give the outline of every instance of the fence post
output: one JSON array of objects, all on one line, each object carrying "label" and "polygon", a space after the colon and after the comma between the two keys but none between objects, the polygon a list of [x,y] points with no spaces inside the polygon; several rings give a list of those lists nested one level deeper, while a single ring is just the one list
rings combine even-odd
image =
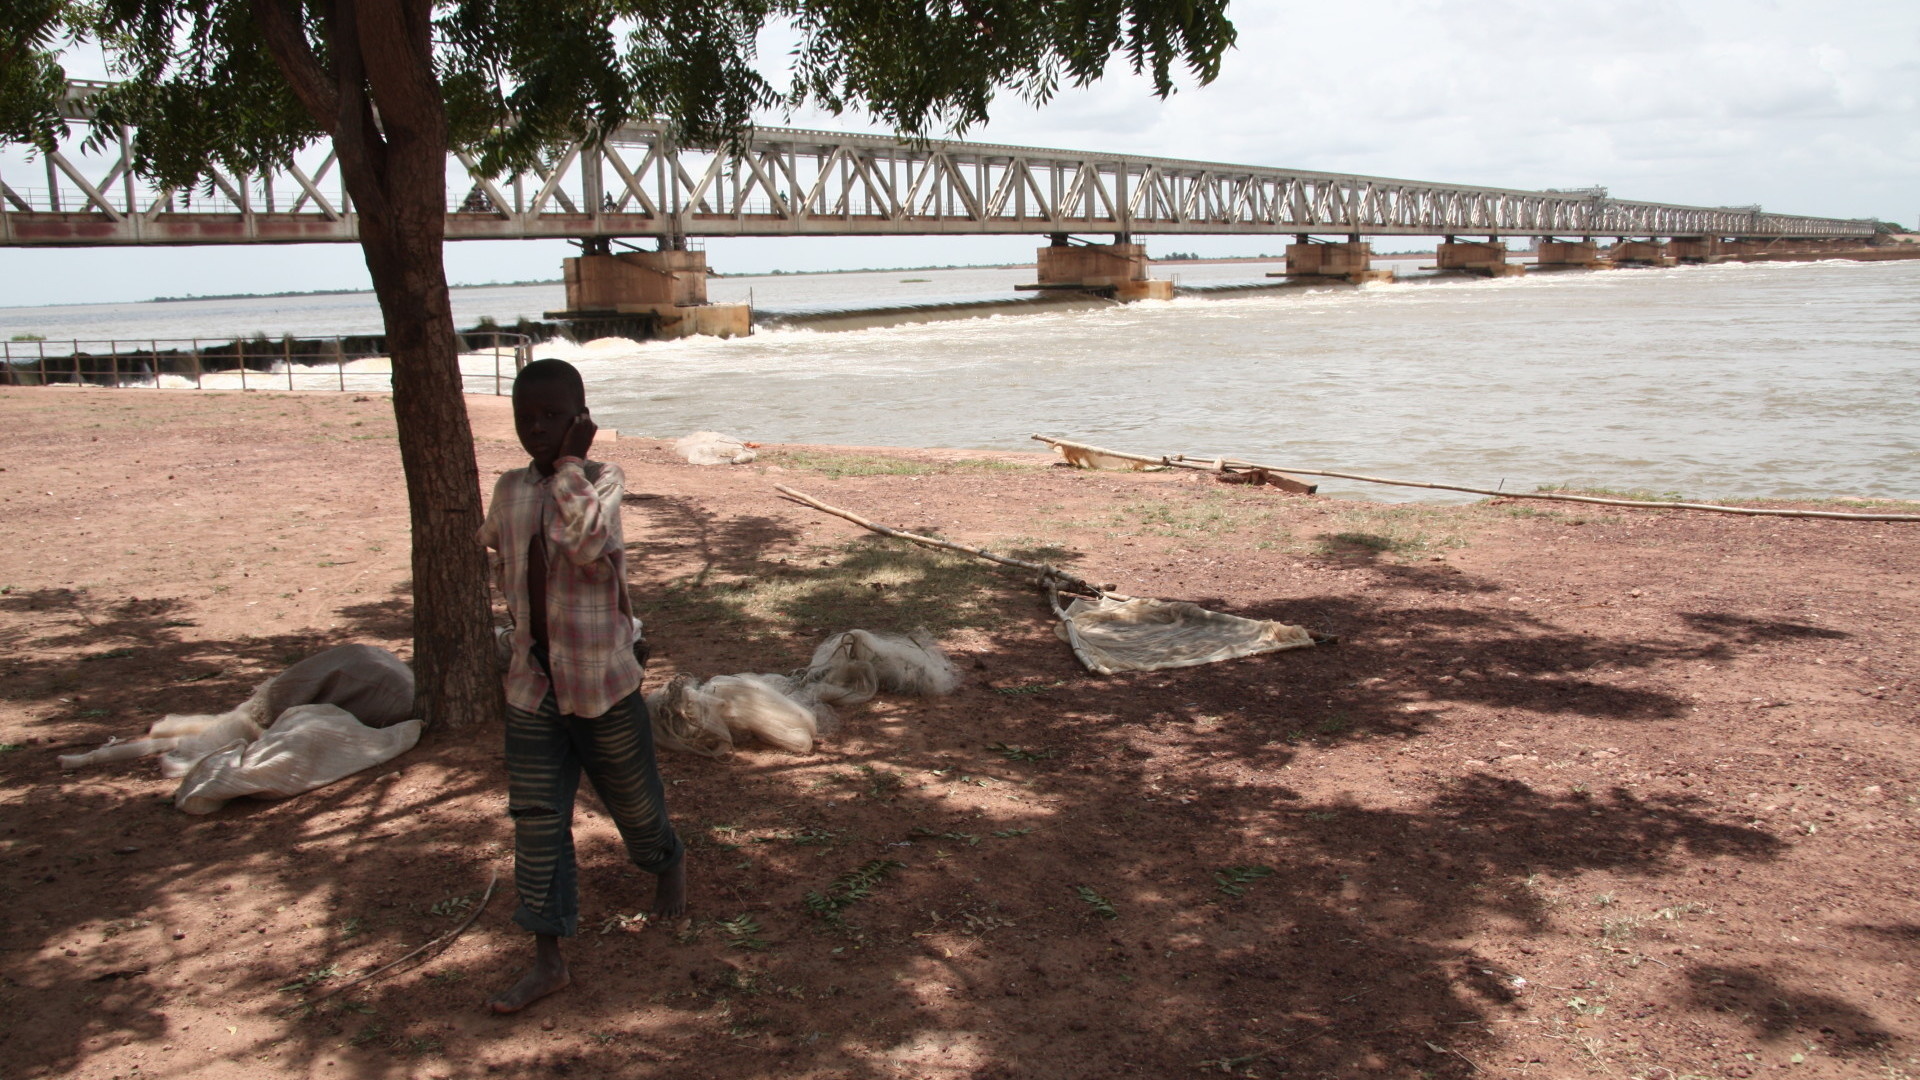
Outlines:
[{"label": "fence post", "polygon": [[344,380],[344,344],[337,336],[335,340],[336,363],[339,382],[339,390],[343,393],[345,389]]},{"label": "fence post", "polygon": [[246,381],[247,368],[244,347],[244,339],[236,338],[235,342],[240,378],[240,387],[244,392],[247,388]]},{"label": "fence post", "polygon": [[283,361],[287,371],[289,392],[295,389],[292,359],[291,354],[291,338],[283,335]]},{"label": "fence post", "polygon": [[194,376],[194,385],[196,390],[203,389],[199,341],[195,337],[192,341],[191,352]]},{"label": "fence post", "polygon": [[77,388],[84,385],[81,368],[80,352],[76,338],[72,342],[72,357],[74,369],[74,383]]},{"label": "fence post", "polygon": [[110,339],[110,370],[113,388],[120,388],[120,383],[118,359],[117,340]]},{"label": "fence post", "polygon": [[157,390],[162,388],[161,377],[162,373],[161,369],[162,363],[158,354],[157,339],[153,339],[150,343],[154,388]]}]

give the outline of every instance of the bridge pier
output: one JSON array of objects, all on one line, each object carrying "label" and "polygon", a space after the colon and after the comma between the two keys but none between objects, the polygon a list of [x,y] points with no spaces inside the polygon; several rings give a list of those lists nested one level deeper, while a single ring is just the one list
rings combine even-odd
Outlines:
[{"label": "bridge pier", "polygon": [[1507,262],[1507,245],[1493,237],[1485,242],[1461,242],[1449,236],[1437,248],[1437,268],[1443,271],[1461,271],[1491,277],[1517,276],[1525,273],[1525,265]]},{"label": "bridge pier", "polygon": [[548,318],[568,323],[588,324],[590,334],[669,339],[700,335],[725,337],[744,336],[751,332],[751,312],[748,304],[712,304],[707,301],[705,251],[663,250],[654,252],[590,253],[563,260],[567,310],[545,313]]},{"label": "bridge pier", "polygon": [[1617,266],[1649,266],[1664,267],[1674,265],[1674,261],[1668,254],[1666,245],[1657,239],[1633,240],[1622,238],[1611,249],[1611,260]]},{"label": "bridge pier", "polygon": [[1575,241],[1561,241],[1543,237],[1537,245],[1535,268],[1540,269],[1597,268],[1606,264],[1599,255],[1597,243],[1590,239]]},{"label": "bridge pier", "polygon": [[1678,263],[1689,264],[1708,263],[1714,261],[1721,252],[1722,240],[1718,237],[1711,236],[1699,237],[1684,237],[1676,236],[1671,239],[1667,246],[1669,256]]},{"label": "bridge pier", "polygon": [[1036,262],[1037,284],[1016,286],[1019,290],[1070,291],[1096,292],[1123,302],[1152,299],[1172,299],[1173,281],[1149,278],[1150,261],[1142,244],[1123,242],[1108,244],[1069,244],[1065,235],[1058,235],[1047,247],[1038,248]]},{"label": "bridge pier", "polygon": [[1287,248],[1285,275],[1289,279],[1340,279],[1356,284],[1393,279],[1391,270],[1374,270],[1370,268],[1371,245],[1356,238],[1345,242],[1316,242],[1303,234]]}]

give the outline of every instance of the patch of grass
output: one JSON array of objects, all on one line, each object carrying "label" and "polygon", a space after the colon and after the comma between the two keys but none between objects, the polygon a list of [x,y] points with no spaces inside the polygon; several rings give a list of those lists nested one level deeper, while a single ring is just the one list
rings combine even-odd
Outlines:
[{"label": "patch of grass", "polygon": [[867,780],[867,793],[870,797],[879,798],[892,794],[904,786],[904,779],[898,774],[890,771],[879,769],[868,763],[862,763],[857,767]]},{"label": "patch of grass", "polygon": [[716,920],[715,927],[727,938],[726,947],[757,951],[762,951],[768,948],[770,942],[760,936],[764,929],[751,914],[742,914],[732,919]]},{"label": "patch of grass", "polygon": [[1247,865],[1224,868],[1215,872],[1213,876],[1216,883],[1216,889],[1223,894],[1236,897],[1244,894],[1248,884],[1272,875],[1275,871],[1269,867],[1261,865]]},{"label": "patch of grass", "polygon": [[1320,554],[1348,554],[1369,553],[1407,556],[1466,546],[1467,539],[1463,529],[1468,523],[1461,508],[1417,503],[1361,505],[1340,511],[1335,519],[1340,528],[1316,537],[1315,551]]},{"label": "patch of grass", "polygon": [[981,838],[977,835],[957,832],[938,832],[922,827],[916,827],[911,831],[911,835],[923,837],[943,839],[958,842],[963,842],[970,846],[977,846]]},{"label": "patch of grass", "polygon": [[1223,489],[1207,489],[1191,500],[1176,501],[1137,499],[1122,502],[1102,516],[1079,524],[1120,532],[1124,535],[1150,535],[1170,537],[1214,536],[1240,533],[1272,525],[1279,514],[1270,496],[1253,496]]},{"label": "patch of grass", "polygon": [[307,971],[292,981],[278,988],[278,992],[301,992],[341,974],[340,969],[333,963]]},{"label": "patch of grass", "polygon": [[1076,897],[1091,908],[1098,918],[1110,920],[1119,918],[1119,914],[1114,905],[1091,887],[1082,885],[1074,887]]},{"label": "patch of grass", "polygon": [[1057,751],[1050,749],[1028,749],[1010,745],[1003,742],[998,742],[988,745],[987,749],[1000,755],[1009,761],[1016,762],[1039,762],[1057,756]]},{"label": "patch of grass", "polygon": [[996,830],[991,835],[997,838],[1013,838],[1030,834],[1034,830],[1030,827],[1019,828],[1003,830]]},{"label": "patch of grass", "polygon": [[833,846],[841,841],[841,833],[822,829],[806,829],[798,831],[785,831],[754,838],[754,843],[770,843],[783,842],[798,846]]},{"label": "patch of grass", "polygon": [[1601,937],[1604,942],[1617,945],[1630,941],[1636,936],[1640,923],[1639,919],[1632,917],[1608,920],[1603,923]]},{"label": "patch of grass", "polygon": [[895,870],[904,868],[904,864],[892,859],[874,859],[837,878],[822,891],[808,891],[803,899],[804,906],[818,918],[837,929],[857,935],[859,929],[846,922],[842,914],[845,909],[869,897]]},{"label": "patch of grass", "polygon": [[24,748],[23,744],[4,743],[0,743],[0,754],[8,753],[20,750]]},{"label": "patch of grass", "polygon": [[130,648],[118,648],[99,653],[82,656],[77,658],[82,662],[116,659],[134,656],[134,650]]},{"label": "patch of grass", "polygon": [[761,455],[759,459],[762,463],[777,465],[784,468],[817,472],[834,479],[850,476],[898,475],[929,475],[968,471],[1005,471],[1029,468],[1017,462],[986,459],[962,459],[949,462],[929,462],[882,455],[855,455],[796,450],[774,450]]},{"label": "patch of grass", "polygon": [[1562,483],[1555,485],[1541,485],[1536,487],[1536,492],[1550,494],[1566,494],[1636,501],[1690,501],[1682,493],[1675,491],[1658,492],[1643,488],[1623,489]]},{"label": "patch of grass", "polygon": [[852,455],[793,450],[777,450],[761,455],[759,461],[784,468],[818,472],[835,479],[851,476],[896,475],[927,475],[942,471],[938,465],[906,459],[871,455]]},{"label": "patch of grass", "polygon": [[434,904],[428,909],[430,914],[442,917],[453,917],[465,914],[470,909],[477,898],[477,894],[469,894],[449,896]]},{"label": "patch of grass", "polygon": [[356,1047],[366,1045],[385,1035],[387,1030],[386,1024],[382,1021],[376,1020],[365,1025],[348,1040],[349,1044]]},{"label": "patch of grass", "polygon": [[1027,684],[1012,686],[992,688],[993,692],[1010,696],[1043,693],[1066,686],[1066,681],[1056,681],[1051,683],[1039,684]]},{"label": "patch of grass", "polygon": [[658,616],[674,623],[703,625],[773,634],[807,628],[859,626],[878,630],[909,631],[920,627],[936,635],[958,629],[1000,627],[1027,610],[1028,598],[1016,579],[999,574],[978,560],[889,540],[864,538],[838,548],[816,568],[787,564],[756,564],[725,580],[692,577],[678,582],[640,614],[644,617]]}]

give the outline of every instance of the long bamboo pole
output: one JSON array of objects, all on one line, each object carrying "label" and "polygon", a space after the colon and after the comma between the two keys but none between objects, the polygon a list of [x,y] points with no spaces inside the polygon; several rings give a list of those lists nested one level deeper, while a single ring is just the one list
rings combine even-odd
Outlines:
[{"label": "long bamboo pole", "polygon": [[908,532],[877,523],[852,512],[831,505],[790,487],[776,484],[775,489],[787,497],[880,534],[934,548],[949,550],[1038,574],[1041,586],[1061,586],[1073,591],[1125,600],[1126,596],[1109,592],[1049,564],[1009,557],[960,543]]},{"label": "long bamboo pole", "polygon": [[1503,498],[1569,502],[1641,509],[1669,509],[1703,511],[1735,515],[1879,522],[1920,522],[1920,514],[1878,514],[1727,506],[1715,504],[1651,500],[1630,500],[1556,493],[1512,492],[1438,483],[1382,478],[1358,474],[1255,463],[1235,458],[1217,458],[1177,455],[1155,457],[1109,450],[1074,441],[1034,434],[1032,438],[1050,445],[1065,446],[1133,461],[1217,472],[1222,466],[1237,469],[1262,469],[1271,472],[1346,479],[1384,485],[1460,492]]}]

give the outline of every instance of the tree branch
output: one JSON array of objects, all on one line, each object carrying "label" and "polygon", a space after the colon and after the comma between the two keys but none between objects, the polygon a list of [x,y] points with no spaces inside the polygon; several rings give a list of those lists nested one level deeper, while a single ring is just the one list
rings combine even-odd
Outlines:
[{"label": "tree branch", "polygon": [[368,86],[378,107],[383,130],[390,141],[399,136],[445,143],[445,110],[442,91],[434,72],[431,38],[431,1],[425,0],[390,0],[366,5],[358,10],[358,50],[364,59]]},{"label": "tree branch", "polygon": [[385,223],[391,213],[386,184],[385,145],[366,93],[365,63],[358,26],[356,0],[336,0],[328,6],[327,19],[331,50],[335,63],[337,113],[330,128],[334,133],[334,144],[342,170],[360,212]]},{"label": "tree branch", "polygon": [[252,0],[251,8],[268,50],[273,56],[296,96],[321,128],[331,133],[337,130],[340,108],[339,96],[330,74],[322,67],[307,41],[297,6],[285,0]]}]

